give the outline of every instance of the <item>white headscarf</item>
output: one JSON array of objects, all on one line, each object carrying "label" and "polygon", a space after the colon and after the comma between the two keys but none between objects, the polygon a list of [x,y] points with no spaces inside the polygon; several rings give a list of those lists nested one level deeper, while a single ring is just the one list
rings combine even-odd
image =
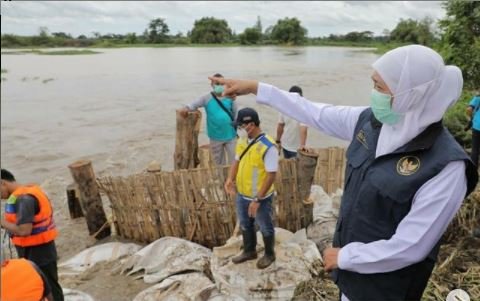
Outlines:
[{"label": "white headscarf", "polygon": [[388,52],[378,59],[372,66],[386,83],[393,94],[392,110],[403,115],[397,123],[393,125],[383,124],[380,133],[376,150],[376,157],[393,152],[417,136],[431,124],[441,120],[446,110],[456,102],[460,96],[463,84],[463,79],[460,69],[455,66],[445,66],[443,59],[438,53],[428,47],[417,45],[412,45],[397,48]]}]

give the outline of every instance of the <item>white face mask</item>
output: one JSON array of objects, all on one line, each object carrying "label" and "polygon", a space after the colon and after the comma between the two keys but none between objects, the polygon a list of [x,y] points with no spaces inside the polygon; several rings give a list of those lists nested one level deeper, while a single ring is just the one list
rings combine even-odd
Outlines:
[{"label": "white face mask", "polygon": [[239,128],[237,130],[237,134],[239,138],[247,138],[248,136],[248,135],[245,129]]}]

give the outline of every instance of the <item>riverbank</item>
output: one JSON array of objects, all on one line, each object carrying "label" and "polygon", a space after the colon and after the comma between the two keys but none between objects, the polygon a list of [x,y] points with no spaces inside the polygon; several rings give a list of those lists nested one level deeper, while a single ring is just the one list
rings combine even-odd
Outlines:
[{"label": "riverbank", "polygon": [[[334,41],[320,41],[322,42],[308,43],[301,45],[277,44],[243,45],[239,43],[207,44],[174,44],[170,43],[154,44],[139,43],[135,44],[114,43],[104,42],[87,46],[69,46],[47,45],[42,46],[36,45],[26,45],[11,47],[6,47],[2,46],[2,49],[23,50],[24,49],[30,53],[43,54],[62,54],[66,55],[71,54],[92,54],[97,52],[88,49],[93,49],[104,48],[108,49],[123,48],[228,48],[235,47],[250,48],[273,47],[289,47],[293,48],[306,47],[334,47],[357,48],[366,48],[366,51],[371,51],[377,54],[382,54],[403,44],[396,43],[361,42]],[[74,49],[78,48],[82,50],[57,51],[58,53],[51,52],[47,53],[42,53],[41,49],[53,49],[51,48],[65,49],[63,48]],[[2,54],[24,54],[23,51],[14,52],[6,51],[2,51]]]}]

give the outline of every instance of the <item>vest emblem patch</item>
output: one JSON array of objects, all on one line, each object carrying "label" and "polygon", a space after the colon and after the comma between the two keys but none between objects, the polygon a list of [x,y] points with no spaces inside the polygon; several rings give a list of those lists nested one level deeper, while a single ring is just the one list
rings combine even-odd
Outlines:
[{"label": "vest emblem patch", "polygon": [[408,176],[413,174],[417,172],[420,166],[420,160],[418,157],[414,156],[405,156],[400,159],[397,163],[397,168],[396,166],[397,172],[401,175]]},{"label": "vest emblem patch", "polygon": [[364,131],[362,130],[360,130],[356,136],[356,139],[367,149],[369,149],[368,146],[366,139],[366,136]]}]

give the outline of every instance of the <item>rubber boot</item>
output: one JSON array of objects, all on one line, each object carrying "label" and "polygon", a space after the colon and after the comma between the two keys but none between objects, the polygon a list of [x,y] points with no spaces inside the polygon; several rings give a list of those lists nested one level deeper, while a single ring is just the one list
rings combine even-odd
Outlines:
[{"label": "rubber boot", "polygon": [[274,235],[270,236],[263,236],[263,239],[265,247],[265,252],[264,256],[257,261],[257,268],[259,269],[263,269],[271,265],[275,260],[275,253],[274,251],[275,239]]},{"label": "rubber boot", "polygon": [[256,234],[254,230],[250,230],[252,231],[242,231],[243,241],[243,250],[241,254],[232,258],[232,263],[237,264],[250,260],[255,259],[257,258],[256,245],[257,243],[256,238]]}]

